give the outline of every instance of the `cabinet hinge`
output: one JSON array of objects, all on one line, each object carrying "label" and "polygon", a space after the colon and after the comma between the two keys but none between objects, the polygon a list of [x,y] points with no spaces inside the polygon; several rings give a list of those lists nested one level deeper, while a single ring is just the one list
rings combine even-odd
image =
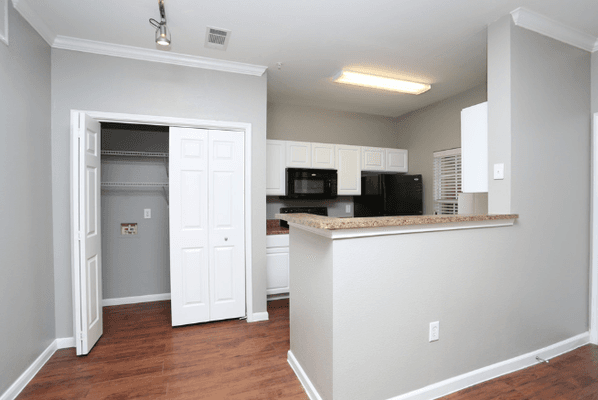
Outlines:
[{"label": "cabinet hinge", "polygon": [[77,237],[80,242],[82,238],[82,236],[80,230],[77,234]]},{"label": "cabinet hinge", "polygon": [[81,339],[79,340],[84,340],[85,335],[84,334],[83,332],[80,332],[79,338]]}]

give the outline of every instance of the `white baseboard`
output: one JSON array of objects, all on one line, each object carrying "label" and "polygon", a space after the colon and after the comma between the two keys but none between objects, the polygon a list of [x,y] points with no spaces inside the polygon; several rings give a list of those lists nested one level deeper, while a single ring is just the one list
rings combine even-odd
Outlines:
[{"label": "white baseboard", "polygon": [[[536,355],[545,360],[550,359],[590,343],[590,336],[587,332],[538,350],[464,374],[388,399],[389,400],[425,400],[436,399],[478,384],[537,364]],[[320,396],[291,351],[289,350],[287,358],[288,362],[303,386],[310,400],[321,400]]]},{"label": "white baseboard", "polygon": [[289,350],[287,356],[287,360],[289,364],[293,370],[300,381],[306,392],[310,400],[322,400],[322,398],[317,391],[313,385],[311,381],[295,357],[291,350]]},{"label": "white baseboard", "polygon": [[120,298],[102,299],[102,307],[110,306],[141,303],[167,300],[171,299],[171,293],[162,293],[164,294],[145,295],[141,296],[127,297]]},{"label": "white baseboard", "polygon": [[248,315],[247,321],[250,322],[256,322],[265,321],[269,320],[269,316],[268,312],[260,312],[258,313],[253,313],[252,315]]},{"label": "white baseboard", "polygon": [[54,340],[42,353],[19,377],[0,397],[0,400],[14,400],[34,377],[50,358],[54,354],[57,349],[57,340]]},{"label": "white baseboard", "polygon": [[60,338],[56,339],[57,347],[57,349],[73,348],[76,347],[75,338],[73,337],[68,337],[66,338]]},{"label": "white baseboard", "polygon": [[399,396],[394,397],[387,400],[424,400],[435,399],[498,377],[507,374],[529,367],[538,363],[536,356],[541,358],[547,360],[590,343],[590,339],[589,332],[587,332],[538,350],[464,374],[445,380]]}]

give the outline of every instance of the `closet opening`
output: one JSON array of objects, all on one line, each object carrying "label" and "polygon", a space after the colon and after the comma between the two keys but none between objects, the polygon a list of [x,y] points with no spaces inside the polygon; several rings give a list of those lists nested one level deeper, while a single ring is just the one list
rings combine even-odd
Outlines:
[{"label": "closet opening", "polygon": [[[103,305],[132,304],[170,298],[172,327],[235,318],[245,318],[250,322],[269,319],[267,312],[253,313],[252,269],[251,178],[252,133],[250,123],[202,120],[104,112],[71,110],[71,241],[74,338],[77,355],[87,355],[102,335]],[[151,237],[158,240],[152,247],[143,241]],[[155,229],[147,223],[161,222]]]},{"label": "closet opening", "polygon": [[101,123],[101,230],[102,252],[102,307],[165,300],[171,299],[170,278],[169,207],[169,178],[168,174],[169,152],[169,127],[118,123]]}]

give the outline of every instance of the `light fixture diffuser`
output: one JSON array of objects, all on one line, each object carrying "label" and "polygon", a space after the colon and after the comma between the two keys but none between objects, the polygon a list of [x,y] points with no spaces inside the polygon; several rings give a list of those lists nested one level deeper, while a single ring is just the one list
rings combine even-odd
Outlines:
[{"label": "light fixture diffuser", "polygon": [[333,82],[380,89],[411,94],[420,94],[428,91],[432,86],[428,84],[412,82],[372,75],[342,70],[333,80]]}]

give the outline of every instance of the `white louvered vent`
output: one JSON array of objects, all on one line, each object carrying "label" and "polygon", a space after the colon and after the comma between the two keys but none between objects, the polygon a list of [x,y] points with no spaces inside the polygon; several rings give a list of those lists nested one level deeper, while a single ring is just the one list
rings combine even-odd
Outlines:
[{"label": "white louvered vent", "polygon": [[207,27],[206,36],[205,47],[217,49],[222,50],[226,50],[229,40],[231,32],[230,30],[221,29],[219,28]]}]

